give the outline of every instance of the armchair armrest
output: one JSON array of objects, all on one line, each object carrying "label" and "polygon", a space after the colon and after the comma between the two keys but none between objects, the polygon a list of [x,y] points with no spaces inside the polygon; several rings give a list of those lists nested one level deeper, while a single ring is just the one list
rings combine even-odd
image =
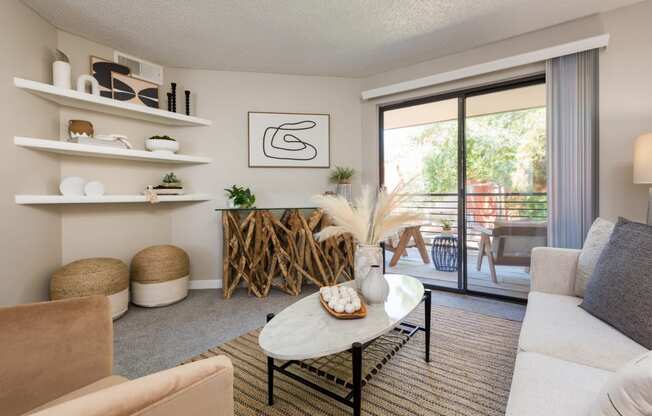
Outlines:
[{"label": "armchair armrest", "polygon": [[32,416],[103,416],[107,415],[122,416],[132,415],[145,416],[166,416],[173,415],[196,416],[233,416],[234,409],[233,394],[233,369],[230,359],[225,356],[217,356],[166,370],[134,380],[122,383],[60,404],[33,414]]},{"label": "armchair armrest", "polygon": [[574,295],[574,289],[576,274],[577,263],[581,250],[544,247],[537,247],[532,249],[531,267],[530,271],[531,281],[531,291],[545,292],[545,293],[565,295]]},{"label": "armchair armrest", "polygon": [[112,374],[113,330],[108,298],[101,296],[88,297],[0,308],[0,332],[2,339],[0,343],[0,406],[4,414],[22,414],[54,399]]}]

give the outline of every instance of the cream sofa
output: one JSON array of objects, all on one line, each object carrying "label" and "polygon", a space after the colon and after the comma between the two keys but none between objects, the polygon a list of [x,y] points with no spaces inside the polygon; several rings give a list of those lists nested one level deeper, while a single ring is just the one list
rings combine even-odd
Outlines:
[{"label": "cream sofa", "polygon": [[233,416],[233,368],[229,358],[222,356],[214,357],[177,367],[131,381],[112,374],[113,352],[113,334],[109,300],[105,295],[0,308],[0,416],[30,415],[37,416],[166,416],[178,415],[191,416]]},{"label": "cream sofa", "polygon": [[528,304],[520,335],[517,358],[506,412],[506,416],[570,416],[585,415],[603,385],[612,373],[630,360],[648,350],[605,323],[595,318],[579,307],[582,299],[574,295],[576,269],[580,250],[539,247],[532,250],[531,277],[531,291],[528,298]]}]

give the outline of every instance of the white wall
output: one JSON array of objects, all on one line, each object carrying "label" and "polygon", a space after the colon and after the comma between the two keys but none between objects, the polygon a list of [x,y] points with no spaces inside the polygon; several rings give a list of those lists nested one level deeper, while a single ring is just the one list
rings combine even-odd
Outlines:
[{"label": "white wall", "polygon": [[2,182],[0,197],[0,305],[8,305],[46,299],[48,291],[48,276],[58,266],[61,253],[61,231],[58,207],[25,207],[16,205],[13,198],[15,193],[40,193],[53,192],[57,189],[59,168],[57,160],[53,156],[16,147],[13,143],[13,135],[53,137],[58,132],[58,112],[56,106],[13,86],[13,77],[17,76],[47,82],[51,82],[50,69],[51,58],[56,46],[56,30],[21,3],[13,0],[0,2],[0,175]]},{"label": "white wall", "polygon": [[[212,165],[184,166],[71,157],[62,158],[61,166],[62,176],[75,175],[103,181],[109,193],[139,193],[148,184],[157,184],[164,173],[174,170],[190,191],[211,193],[215,196],[212,202],[182,204],[67,206],[62,208],[62,263],[94,255],[116,257],[128,262],[137,251],[149,245],[169,243],[177,245],[190,252],[193,280],[221,280],[221,223],[214,209],[226,205],[224,188],[236,184],[250,186],[257,197],[257,205],[262,207],[311,206],[310,197],[329,188],[327,169],[248,169],[247,152],[247,111],[262,111],[330,113],[331,117],[331,164],[351,166],[361,170],[360,82],[354,79],[231,72],[205,71],[165,68],[166,85],[161,89],[162,107],[166,107],[170,81],[179,83],[178,111],[183,111],[183,89],[191,89],[193,113],[213,121],[212,127],[177,128],[130,120],[73,109],[61,109],[60,137],[66,137],[68,119],[89,119],[98,133],[124,133],[136,147],[143,148],[145,138],[155,134],[168,134],[180,140],[181,153],[208,156],[214,160]],[[58,45],[70,56],[74,77],[89,70],[89,55],[112,59],[113,49],[59,30]]]},{"label": "white wall", "polygon": [[[635,5],[520,36],[454,55],[370,77],[362,81],[364,90],[460,68],[562,43],[605,33],[611,34],[610,46],[600,53],[600,215],[612,219],[622,216],[641,221],[645,218],[647,187],[632,184],[632,148],[634,139],[641,133],[652,131],[652,55],[649,51],[652,43],[652,27],[648,21],[652,14],[652,0]],[[543,71],[543,65],[539,64],[463,80],[411,92],[368,101],[363,104],[363,148],[368,152],[373,152],[373,157],[363,159],[363,181],[371,183],[378,183],[378,107],[384,104],[461,89]]]}]

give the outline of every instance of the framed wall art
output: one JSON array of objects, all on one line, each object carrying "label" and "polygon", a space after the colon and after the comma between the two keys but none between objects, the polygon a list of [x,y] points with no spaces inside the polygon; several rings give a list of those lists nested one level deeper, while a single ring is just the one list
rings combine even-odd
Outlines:
[{"label": "framed wall art", "polygon": [[249,167],[292,168],[330,168],[330,114],[292,113],[248,112],[248,145]]},{"label": "framed wall art", "polygon": [[153,83],[115,72],[111,72],[113,99],[120,101],[143,105],[154,108],[159,108],[159,94],[158,85]]},{"label": "framed wall art", "polygon": [[94,56],[90,56],[90,73],[98,82],[100,86],[100,96],[108,98],[113,98],[112,85],[112,73],[117,73],[125,75],[130,75],[130,69],[123,65],[101,58]]}]

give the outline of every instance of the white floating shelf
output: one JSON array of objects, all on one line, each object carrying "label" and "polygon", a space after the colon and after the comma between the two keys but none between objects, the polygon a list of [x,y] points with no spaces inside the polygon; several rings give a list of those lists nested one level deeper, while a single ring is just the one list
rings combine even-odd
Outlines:
[{"label": "white floating shelf", "polygon": [[[150,203],[146,199],[144,195],[105,195],[100,197],[78,196],[48,195],[15,195],[15,202],[22,205],[37,204],[87,204],[110,203]],[[187,194],[185,195],[175,195],[159,196],[158,199],[161,202],[194,202],[207,201],[211,199],[210,194]]]},{"label": "white floating shelf", "polygon": [[167,125],[180,126],[210,126],[213,121],[204,119],[136,104],[123,102],[70,89],[59,88],[52,85],[15,77],[14,82],[15,86],[64,106],[105,113]]},{"label": "white floating shelf", "polygon": [[93,145],[72,143],[63,141],[14,136],[14,145],[23,147],[62,154],[92,157],[108,158],[130,160],[137,160],[149,162],[184,164],[203,164],[212,163],[211,159],[206,157],[172,154],[158,153],[141,150],[126,149]]}]

